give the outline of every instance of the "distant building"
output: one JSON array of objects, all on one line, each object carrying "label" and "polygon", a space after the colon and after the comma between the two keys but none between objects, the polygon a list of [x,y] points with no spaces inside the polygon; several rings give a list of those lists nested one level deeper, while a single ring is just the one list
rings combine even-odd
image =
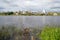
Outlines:
[{"label": "distant building", "polygon": [[44,9],[41,14],[42,16],[47,15],[46,11]]},{"label": "distant building", "polygon": [[44,11],[43,9],[43,13],[46,13],[45,9]]},{"label": "distant building", "polygon": [[26,10],[25,12],[24,10],[22,14],[26,14]]},{"label": "distant building", "polygon": [[53,13],[53,16],[57,16],[58,14],[57,13]]},{"label": "distant building", "polygon": [[19,15],[19,12],[14,12],[14,15]]},{"label": "distant building", "polygon": [[18,11],[17,13],[16,11],[16,15],[19,15]]}]

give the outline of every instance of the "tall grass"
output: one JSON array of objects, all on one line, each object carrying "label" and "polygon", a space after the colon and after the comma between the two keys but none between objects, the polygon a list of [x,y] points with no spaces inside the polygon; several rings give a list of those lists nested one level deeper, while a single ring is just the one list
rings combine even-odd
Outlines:
[{"label": "tall grass", "polygon": [[[37,29],[32,28],[32,32],[34,36],[36,36],[37,39],[46,40],[60,40],[60,27],[58,26],[48,26],[50,25],[47,26],[42,28],[41,30],[36,28]],[[22,31],[23,30],[19,28],[18,30],[18,28],[13,26],[8,26],[10,27],[1,27],[0,30],[0,40],[10,40],[12,38],[16,39],[13,37],[19,36],[17,35],[21,36],[18,38],[22,37],[22,33],[23,35]]]}]

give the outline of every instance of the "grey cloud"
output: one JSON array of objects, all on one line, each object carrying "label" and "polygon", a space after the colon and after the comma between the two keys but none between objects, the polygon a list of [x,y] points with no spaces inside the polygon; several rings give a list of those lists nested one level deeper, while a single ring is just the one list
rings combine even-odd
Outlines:
[{"label": "grey cloud", "polygon": [[6,9],[4,7],[0,7],[0,9]]},{"label": "grey cloud", "polygon": [[[0,0],[0,6],[1,7],[0,10],[2,10],[2,9],[6,9],[8,12],[9,10],[14,10],[15,11],[15,10],[41,10],[41,9],[45,9],[48,10],[49,9],[50,10],[50,9],[58,9],[58,8],[60,9],[60,1],[59,0],[52,0],[51,2],[49,2],[46,0],[47,2],[46,2],[43,0],[44,2],[42,2],[41,0]],[[26,1],[30,1],[30,3],[28,4],[26,3]],[[38,5],[36,5],[34,3],[37,3]],[[55,4],[57,3],[58,5]],[[32,2],[32,3],[31,2]],[[41,3],[40,3],[41,2]],[[1,5],[2,4],[2,5]],[[33,4],[33,5],[32,5]]]}]

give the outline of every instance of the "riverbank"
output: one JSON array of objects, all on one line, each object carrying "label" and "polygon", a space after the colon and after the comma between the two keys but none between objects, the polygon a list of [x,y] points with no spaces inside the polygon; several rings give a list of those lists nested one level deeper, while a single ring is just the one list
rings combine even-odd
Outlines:
[{"label": "riverbank", "polygon": [[[41,28],[38,28],[37,27],[35,28],[34,27],[32,28],[30,27],[30,28],[18,28],[18,27],[14,27],[14,26],[6,26],[6,27],[3,26],[0,28],[0,40],[16,40],[17,39],[17,40],[22,40],[22,34],[24,37],[23,38],[26,36],[27,38],[26,39],[28,39],[27,35],[26,35],[27,33],[26,32],[28,32],[29,35],[28,35],[29,36],[29,39],[32,39],[30,37],[33,36],[35,40],[40,40],[40,39],[43,40],[43,39],[47,39],[47,37],[49,35],[52,37],[51,35],[52,35],[53,32],[53,35],[56,34],[57,31],[57,35],[59,35],[60,34],[60,31],[58,32],[58,30],[60,30],[60,26],[46,26],[41,29]],[[49,39],[52,39],[52,38],[49,38]],[[51,34],[49,34],[50,32]],[[56,37],[55,35],[54,37]],[[41,39],[41,37],[43,38]],[[46,36],[47,33],[47,36]],[[30,30],[30,31],[29,31]],[[52,33],[51,33],[52,32]],[[45,36],[46,36],[46,37]],[[44,38],[45,37],[45,38]],[[59,39],[59,38],[58,39]],[[56,40],[57,40],[57,39]]]}]

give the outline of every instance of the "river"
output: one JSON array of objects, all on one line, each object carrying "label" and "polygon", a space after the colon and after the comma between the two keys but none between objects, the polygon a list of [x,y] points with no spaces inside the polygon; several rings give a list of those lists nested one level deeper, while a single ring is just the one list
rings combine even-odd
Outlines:
[{"label": "river", "polygon": [[5,25],[14,25],[20,27],[36,27],[37,26],[41,27],[45,25],[49,25],[47,24],[52,25],[60,25],[60,16],[0,16],[0,26]]}]

